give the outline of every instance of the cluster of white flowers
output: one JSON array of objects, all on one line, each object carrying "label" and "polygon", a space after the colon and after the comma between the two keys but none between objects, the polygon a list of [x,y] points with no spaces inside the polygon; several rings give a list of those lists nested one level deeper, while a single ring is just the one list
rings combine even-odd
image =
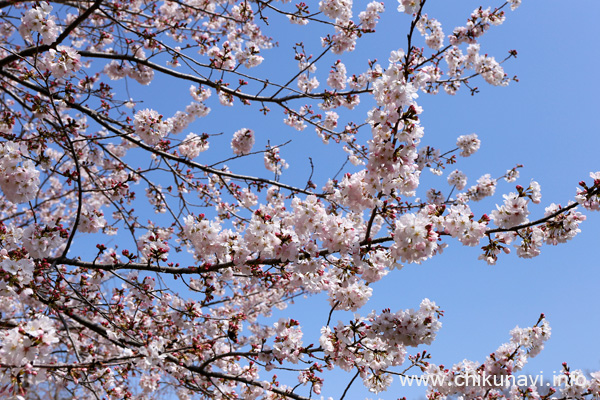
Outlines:
[{"label": "cluster of white flowers", "polygon": [[512,341],[518,344],[526,349],[530,357],[535,357],[543,350],[544,344],[549,338],[551,333],[551,329],[545,318],[540,326],[524,328],[515,327],[510,333],[512,337]]},{"label": "cluster of white flowers", "polygon": [[209,148],[209,144],[205,135],[199,136],[193,133],[189,133],[186,137],[180,144],[178,148],[181,155],[190,159],[194,159],[201,153],[205,151]]},{"label": "cluster of white flowers", "polygon": [[492,196],[495,193],[497,181],[494,179],[492,179],[490,174],[486,174],[477,180],[477,184],[469,188],[466,193],[464,200],[468,200],[479,201],[486,197]]},{"label": "cluster of white flowers", "polygon": [[135,133],[145,142],[150,145],[157,145],[172,129],[172,123],[161,115],[156,110],[145,109],[137,112],[134,118]]},{"label": "cluster of white flowers", "polygon": [[499,86],[504,86],[508,85],[508,80],[504,71],[501,65],[496,61],[493,56],[478,56],[475,65],[475,71],[483,77],[486,82],[492,85]]},{"label": "cluster of white flowers", "polygon": [[462,190],[466,187],[467,181],[467,176],[462,172],[458,170],[455,170],[449,174],[447,180],[449,185],[455,186],[457,190]]},{"label": "cluster of white flowers", "polygon": [[[547,244],[556,245],[559,243],[564,243],[573,238],[582,231],[579,228],[579,224],[585,220],[587,216],[575,211],[569,211],[571,212],[561,214],[546,222],[545,226],[544,239]],[[561,209],[560,205],[552,204],[545,208],[545,216],[550,216]]]},{"label": "cluster of white flowers", "polygon": [[594,184],[592,187],[588,187],[582,182],[584,188],[577,188],[576,201],[580,204],[586,209],[592,211],[600,211],[600,172],[591,172],[590,177],[594,180]]},{"label": "cluster of white flowers", "polygon": [[293,24],[301,25],[306,25],[309,23],[309,19],[305,18],[304,18],[300,15],[302,11],[298,10],[296,14],[288,14],[287,16],[289,21]]},{"label": "cluster of white flowers", "polygon": [[437,240],[439,235],[433,228],[432,223],[425,209],[416,214],[410,213],[402,215],[396,220],[394,232],[394,243],[389,250],[394,258],[399,259],[403,262],[419,263],[433,256],[438,248]]},{"label": "cluster of white flowers", "polygon": [[286,360],[296,364],[299,360],[299,355],[302,349],[302,339],[303,333],[297,321],[289,319],[285,319],[281,318],[278,322],[274,323],[276,333],[275,342],[272,349],[274,358],[281,362]]},{"label": "cluster of white flowers", "polygon": [[278,175],[281,174],[283,169],[287,169],[289,166],[285,160],[279,156],[279,147],[271,147],[264,151],[264,164],[266,169]]},{"label": "cluster of white flowers", "polygon": [[358,264],[360,268],[361,277],[368,283],[372,283],[381,280],[384,276],[388,274],[389,270],[393,269],[395,265],[395,261],[386,250],[379,249],[370,253],[369,258]]},{"label": "cluster of white flowers", "polygon": [[320,84],[316,77],[309,78],[309,75],[306,73],[302,74],[298,77],[298,82],[297,84],[299,89],[304,93],[309,93],[318,88],[319,84]]},{"label": "cluster of white flowers", "polygon": [[421,0],[398,0],[399,4],[397,8],[398,12],[403,12],[407,14],[413,14],[417,12],[421,5]]},{"label": "cluster of white flowers", "polygon": [[42,363],[48,359],[53,347],[59,340],[52,319],[42,314],[38,314],[32,319],[18,327],[3,332],[0,336],[0,359],[3,364],[19,366],[23,366],[37,361]]},{"label": "cluster of white flowers", "polygon": [[209,89],[199,88],[193,85],[189,88],[191,96],[196,100],[186,106],[185,111],[177,111],[174,116],[173,116],[166,121],[172,125],[171,131],[176,134],[181,132],[185,129],[198,118],[206,117],[210,113],[211,109],[204,104],[204,101],[212,95]]},{"label": "cluster of white flowers", "polygon": [[423,344],[431,344],[442,325],[439,320],[440,314],[440,309],[434,302],[426,298],[427,299],[423,299],[418,310],[401,310],[395,313],[386,310],[379,315],[371,312],[369,319],[372,324],[371,328],[377,335],[381,335],[388,344],[395,345],[402,345],[412,347],[416,347]]},{"label": "cluster of white flowers", "polygon": [[479,54],[480,46],[477,42],[467,46],[467,55],[464,55],[462,51],[456,46],[452,46],[445,55],[444,58],[448,66],[448,75],[451,79],[443,86],[447,93],[454,94],[461,85],[460,79],[465,69],[471,69],[476,73],[481,75],[487,83],[497,86],[504,86],[508,85],[509,81],[501,65],[496,61],[494,57]]},{"label": "cluster of white flowers", "polygon": [[156,228],[139,237],[137,241],[137,246],[142,256],[142,261],[158,260],[165,261],[167,260],[170,247],[168,242],[171,236],[171,230],[159,228]]},{"label": "cluster of white flowers", "polygon": [[[539,204],[541,200],[541,189],[539,183],[532,181],[526,189],[519,185],[517,187],[518,193],[512,193],[503,196],[505,200],[503,206],[497,206],[496,210],[492,211],[492,218],[497,226],[501,228],[508,228],[523,224],[528,222],[527,216],[529,215],[528,206],[529,198],[534,204]],[[510,172],[515,170],[510,170]]]},{"label": "cluster of white flowers", "polygon": [[506,172],[505,177],[506,182],[512,182],[516,181],[519,177],[520,174],[517,168],[512,168]]},{"label": "cluster of white flowers", "polygon": [[74,48],[60,45],[53,49],[48,50],[49,58],[46,62],[46,66],[54,78],[61,78],[67,76],[79,70],[81,66],[80,56]]},{"label": "cluster of white flowers", "polygon": [[[127,77],[129,77],[135,80],[142,85],[149,85],[154,77],[154,70],[146,65],[137,62],[133,67],[131,64],[116,60],[113,60],[105,66],[103,72],[112,80],[118,80]],[[147,59],[146,58],[144,50],[140,47],[132,48],[134,57],[143,60]]]},{"label": "cluster of white flowers", "polygon": [[210,221],[202,215],[196,217],[192,215],[188,215],[184,220],[184,232],[185,236],[189,241],[197,257],[211,261],[214,256],[224,259],[226,248],[225,244],[229,236],[229,231],[222,229],[219,221]]},{"label": "cluster of white flowers", "polygon": [[174,116],[166,121],[172,125],[171,131],[174,133],[180,133],[189,126],[197,118],[205,117],[210,113],[211,109],[202,103],[193,102],[186,106],[185,111],[177,111]]},{"label": "cluster of white flowers", "polygon": [[255,206],[258,202],[258,197],[257,195],[247,188],[243,188],[238,199],[240,203],[243,207],[248,208]]},{"label": "cluster of white flowers", "polygon": [[[445,196],[444,195],[441,191],[435,189],[435,188],[431,188],[427,190],[426,195],[426,199],[429,204],[434,204],[439,205],[443,204],[445,200]],[[432,169],[434,171],[438,171],[433,169]]]},{"label": "cluster of white flowers", "polygon": [[231,142],[231,147],[233,150],[234,154],[241,156],[250,153],[255,142],[255,139],[253,130],[245,128],[242,128],[234,133],[233,138]]},{"label": "cluster of white flowers", "polygon": [[283,224],[280,216],[276,217],[262,206],[259,210],[255,211],[244,235],[244,246],[249,252],[256,253],[260,252],[265,257],[274,257],[278,254],[288,260],[295,260],[298,254],[300,244],[296,235],[293,235],[293,230]]},{"label": "cluster of white flowers", "polygon": [[423,90],[431,94],[437,94],[438,90],[436,83],[441,79],[443,72],[438,66],[432,65],[425,65],[416,73],[415,78],[415,84],[418,88]]},{"label": "cluster of white flowers", "polygon": [[443,47],[444,43],[444,35],[441,23],[437,20],[432,18],[430,19],[426,14],[422,15],[417,24],[417,28],[421,34],[425,37],[425,42],[429,48],[435,50],[439,50]]},{"label": "cluster of white flowers", "polygon": [[356,41],[358,37],[357,29],[346,29],[342,28],[340,24],[345,24],[352,26],[354,23],[350,21],[344,21],[336,20],[337,22],[335,29],[336,30],[336,34],[330,37],[322,38],[322,46],[325,47],[329,44],[331,47],[331,51],[335,54],[341,54],[345,52],[350,52],[354,50],[356,45]]},{"label": "cluster of white flowers", "polygon": [[490,8],[484,9],[481,7],[473,11],[465,26],[457,27],[449,37],[451,45],[458,45],[462,43],[476,43],[477,38],[481,37],[490,27],[492,25],[499,25],[503,23],[505,18],[503,12],[491,11]]},{"label": "cluster of white flowers", "polygon": [[189,89],[190,94],[194,100],[200,103],[201,103],[207,100],[211,95],[212,94],[210,90],[206,88],[198,87],[194,85],[191,85]]},{"label": "cluster of white flowers", "polygon": [[390,367],[402,365],[406,359],[406,346],[415,347],[422,344],[430,344],[435,339],[436,333],[441,327],[439,319],[441,314],[438,307],[428,299],[424,299],[418,310],[401,310],[394,313],[389,310],[385,310],[379,315],[372,311],[367,318],[357,318],[346,325],[339,321],[333,330],[328,326],[321,328],[320,344],[329,360],[336,365],[347,371],[356,367],[366,369],[369,373],[362,374],[363,381],[367,388],[376,393],[386,389],[392,381],[392,376],[384,372]]},{"label": "cluster of white flowers", "polygon": [[588,396],[593,396],[590,398],[594,398],[600,396],[600,371],[591,373],[589,374],[592,379],[588,379],[585,373],[579,369],[571,371],[564,367],[563,374],[557,379],[558,383],[563,383],[565,387],[561,387],[559,391],[560,395],[564,398],[571,399],[584,398]]},{"label": "cluster of white flowers", "polygon": [[527,198],[516,193],[511,193],[507,195],[503,195],[504,199],[504,204],[501,206],[496,205],[497,209],[492,211],[491,216],[495,225],[501,228],[510,228],[528,222],[527,216],[529,215],[528,204]]},{"label": "cluster of white flowers", "polygon": [[113,60],[105,66],[103,72],[112,80],[118,80],[124,78],[129,75],[132,70],[131,66],[121,61]]},{"label": "cluster of white flowers", "polygon": [[361,28],[369,30],[374,30],[380,18],[380,14],[384,12],[385,8],[383,2],[373,1],[367,5],[366,10],[359,13],[359,19],[361,24]]},{"label": "cluster of white flowers", "polygon": [[99,210],[89,206],[84,205],[82,210],[77,228],[79,232],[88,233],[97,233],[106,226],[106,221],[103,212]]},{"label": "cluster of white flowers", "polygon": [[226,42],[222,49],[216,46],[214,46],[208,50],[207,54],[211,59],[211,66],[218,69],[229,70],[233,70],[236,65],[236,61],[233,55],[230,47],[228,42]]},{"label": "cluster of white flowers", "polygon": [[383,106],[390,109],[409,106],[414,104],[414,100],[418,97],[417,90],[411,83],[404,82],[403,73],[400,65],[396,64],[391,64],[387,70],[383,74],[380,79],[376,80],[373,85],[373,95],[379,106]]},{"label": "cluster of white flowers", "polygon": [[[298,113],[291,111],[287,111],[286,109],[286,113],[289,115],[282,121],[287,125],[291,127],[292,127],[298,131],[303,131],[306,127],[307,126],[303,118]],[[300,114],[304,111],[301,107]]]},{"label": "cluster of white flowers", "polygon": [[[541,253],[540,249],[544,242],[544,238],[545,234],[543,229],[537,226],[520,230],[518,234],[521,240],[520,243],[515,244],[514,247],[516,248],[517,256],[523,258],[531,258],[536,257]],[[499,236],[507,243],[516,238],[517,234],[507,234]]]},{"label": "cluster of white flowers", "polygon": [[[137,362],[136,366],[145,370],[155,367],[161,364],[167,355],[164,351],[165,344],[166,340],[160,336],[156,336],[149,340],[146,345],[140,348],[139,353],[140,357]],[[143,281],[147,281],[146,279]]]},{"label": "cluster of white flowers", "polygon": [[511,5],[511,10],[513,10],[513,11],[521,5],[521,1],[523,0],[508,0],[508,1]]},{"label": "cluster of white flowers", "polygon": [[394,192],[411,197],[419,184],[420,168],[416,161],[418,157],[417,148],[424,131],[417,117],[423,110],[415,102],[417,95],[418,88],[411,83],[405,82],[402,60],[403,51],[398,51],[391,54],[389,67],[373,82],[373,95],[379,107],[373,109],[369,112],[367,121],[371,126],[372,138],[368,143],[369,148],[366,179],[370,193],[374,195],[379,192],[386,194]]},{"label": "cluster of white flowers", "polygon": [[47,45],[52,44],[58,35],[58,30],[54,17],[50,15],[53,8],[45,1],[41,1],[38,6],[35,6],[26,11],[21,19],[22,24],[19,27],[19,32],[24,39],[28,41],[33,41],[32,32],[38,32],[42,37],[42,42]]},{"label": "cluster of white flowers", "polygon": [[[516,240],[515,246],[518,257],[527,258],[532,258],[538,256],[541,252],[541,246],[545,243],[551,245],[556,245],[570,240],[580,233],[579,224],[587,218],[577,211],[571,210],[567,212],[561,212],[562,207],[553,203],[545,209],[545,217],[551,217],[552,215],[557,214],[541,225],[537,226],[532,226],[522,229],[517,232],[511,231],[496,234],[497,240],[508,246]],[[495,263],[495,257],[487,258],[482,256],[490,264]],[[526,197],[535,198],[533,194],[529,191]],[[508,248],[504,246],[503,251],[509,252]],[[511,223],[506,226],[511,228]],[[501,251],[496,248],[495,252]],[[525,199],[525,197],[520,197],[520,199]]]},{"label": "cluster of white flowers", "polygon": [[25,158],[28,154],[26,147],[11,141],[0,143],[0,187],[6,199],[15,204],[26,202],[34,199],[39,189],[39,172],[35,167],[32,161]]},{"label": "cluster of white flowers", "polygon": [[259,46],[258,46],[253,43],[246,43],[246,47],[242,50],[237,52],[235,56],[236,60],[239,64],[243,64],[247,68],[252,68],[257,66],[261,64],[264,59],[263,57],[259,55],[260,50]]},{"label": "cluster of white flowers", "polygon": [[448,66],[447,71],[448,76],[452,78],[458,78],[462,75],[462,70],[466,61],[466,58],[463,53],[461,49],[455,46],[453,46],[445,53],[444,58]]},{"label": "cluster of white flowers", "polygon": [[477,246],[482,238],[485,236],[487,225],[482,222],[473,221],[473,215],[470,209],[467,205],[454,205],[451,206],[447,215],[445,216],[443,224],[445,231],[453,237],[458,239],[462,244],[469,246]]},{"label": "cluster of white flowers", "polygon": [[352,17],[352,0],[323,0],[319,2],[319,10],[331,19],[337,20],[341,22],[350,20]]},{"label": "cluster of white flowers", "polygon": [[[337,127],[338,123],[339,116],[336,112],[332,111],[328,111],[325,113],[325,117],[321,125],[322,127],[331,131],[332,131]],[[321,139],[322,137],[324,143],[327,144],[328,140],[326,135],[321,136]],[[319,133],[321,133],[320,130]]]},{"label": "cluster of white flowers", "polygon": [[22,244],[32,258],[41,259],[53,256],[65,243],[65,233],[60,226],[52,225],[43,226],[35,223],[23,228]]},{"label": "cluster of white flowers", "polygon": [[475,153],[480,147],[481,142],[478,138],[477,134],[473,133],[474,134],[459,136],[456,143],[457,147],[461,150],[460,155],[464,157],[467,157]]},{"label": "cluster of white flowers", "polygon": [[366,209],[372,208],[375,204],[375,199],[370,193],[368,183],[365,179],[366,171],[363,170],[353,174],[346,174],[338,186],[339,189],[334,191],[333,198],[338,202],[356,212],[361,212]]},{"label": "cluster of white flowers", "polygon": [[[476,398],[488,396],[499,399],[521,400],[525,398],[511,395],[506,397],[502,392],[511,381],[509,377],[514,377],[515,373],[523,369],[528,360],[536,356],[550,337],[552,331],[544,318],[540,323],[533,327],[524,329],[517,327],[512,330],[510,342],[501,345],[498,349],[488,356],[483,364],[469,360],[465,360],[448,368],[431,363],[426,367],[424,379],[429,383],[428,398],[445,398],[458,395],[459,397]],[[516,379],[512,379],[513,383],[510,388],[512,394],[517,394],[518,383]],[[532,395],[533,390],[527,392]],[[538,397],[525,397],[529,398],[540,398]]]},{"label": "cluster of white flowers", "polygon": [[[329,302],[332,307],[337,306],[336,308],[343,310],[356,312],[366,304],[373,294],[373,289],[364,282],[355,278],[349,279],[343,275],[343,271],[337,271],[334,269],[330,275],[329,273],[328,298]],[[340,279],[340,275],[345,279]]]},{"label": "cluster of white flowers", "polygon": [[152,374],[145,374],[141,376],[139,384],[143,391],[143,393],[151,393],[155,392],[158,388],[159,381],[161,380],[162,376],[156,372]]},{"label": "cluster of white flowers", "polygon": [[32,260],[27,258],[23,258],[15,260],[10,257],[7,249],[4,248],[0,250],[0,269],[5,272],[16,278],[20,284],[26,285],[32,281],[35,266]]},{"label": "cluster of white flowers", "polygon": [[346,67],[342,62],[338,60],[334,65],[331,70],[327,79],[327,84],[332,88],[336,90],[341,90],[345,89],[346,85],[347,78],[346,73]]}]

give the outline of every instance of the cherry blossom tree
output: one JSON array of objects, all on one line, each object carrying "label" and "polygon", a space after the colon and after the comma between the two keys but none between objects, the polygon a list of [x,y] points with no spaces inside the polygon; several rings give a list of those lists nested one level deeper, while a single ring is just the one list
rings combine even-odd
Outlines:
[{"label": "cherry blossom tree", "polygon": [[[480,52],[479,39],[521,4],[514,0],[465,13],[466,24],[449,29],[427,13],[427,0],[353,4],[351,0],[324,0],[308,4],[257,0],[80,0],[40,1],[0,0],[0,100],[2,105],[0,124],[0,392],[3,398],[188,399],[303,399],[347,395],[352,385],[362,384],[373,393],[385,392],[395,377],[416,374],[429,381],[428,398],[456,397],[493,399],[588,398],[600,396],[600,372],[587,375],[563,366],[564,384],[556,389],[489,383],[468,385],[467,377],[512,377],[542,350],[551,330],[543,315],[532,327],[512,329],[509,342],[499,346],[483,363],[467,361],[446,368],[419,347],[434,342],[444,312],[429,298],[404,310],[365,311],[373,284],[404,264],[421,263],[441,253],[445,246],[481,247],[481,260],[493,265],[499,257],[536,257],[545,245],[560,245],[576,236],[585,211],[600,210],[600,171],[583,178],[568,205],[547,204],[542,218],[530,219],[530,208],[542,202],[538,182],[516,184],[520,166],[511,167],[503,176],[468,177],[460,169],[461,159],[476,154],[481,142],[477,134],[461,134],[452,150],[420,145],[424,133],[418,96],[428,94],[452,95],[461,90],[476,92],[475,84],[509,85],[502,63],[518,55],[514,50],[499,58]],[[304,131],[349,161],[340,171],[307,168],[311,178],[288,174],[281,129]],[[387,61],[358,64],[345,60],[365,36],[375,35],[381,13],[394,13],[409,26],[403,43],[393,43]],[[302,322],[290,317],[269,322],[272,313],[298,298],[323,293],[330,299],[321,332],[304,332]],[[278,45],[292,51],[296,70],[263,68]],[[343,395],[328,393],[327,370],[337,368],[349,373]],[[472,204],[495,194],[501,183],[507,190],[487,214],[475,214]],[[280,128],[259,130],[244,124],[245,112],[282,123]],[[447,175],[447,193],[419,185],[423,175]],[[306,34],[302,39],[269,36],[286,23]],[[169,84],[177,88],[179,98],[155,101]],[[225,130],[224,115],[241,123],[237,130]],[[344,309],[355,316],[335,322],[333,313]]]}]

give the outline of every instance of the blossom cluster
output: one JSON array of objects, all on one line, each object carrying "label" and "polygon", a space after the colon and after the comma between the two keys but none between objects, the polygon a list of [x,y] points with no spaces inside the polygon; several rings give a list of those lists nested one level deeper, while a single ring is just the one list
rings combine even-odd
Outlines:
[{"label": "blossom cluster", "polygon": [[464,157],[468,157],[475,153],[480,147],[480,143],[481,143],[476,134],[472,134],[468,135],[463,135],[458,138],[456,143],[457,147],[461,150],[460,155]]},{"label": "blossom cluster", "polygon": [[536,326],[528,328],[514,328],[511,332],[511,338],[509,342],[501,345],[497,350],[490,354],[482,364],[468,360],[463,361],[448,368],[431,363],[426,366],[425,375],[429,383],[428,394],[429,398],[444,398],[455,395],[460,395],[470,398],[474,398],[486,396],[491,392],[497,398],[507,399],[501,394],[505,388],[501,386],[507,376],[511,376],[523,369],[528,360],[536,356],[543,348],[546,341],[550,338],[551,330],[547,321],[543,318]]},{"label": "blossom cluster", "polygon": [[243,128],[239,130],[234,133],[233,138],[231,142],[231,147],[235,155],[244,155],[250,153],[255,142],[254,132],[250,129]]},{"label": "blossom cluster", "polygon": [[388,368],[404,364],[407,352],[406,347],[415,347],[419,345],[431,343],[434,339],[437,331],[441,328],[440,318],[441,312],[434,302],[424,299],[418,310],[401,310],[395,313],[385,310],[380,314],[373,312],[366,318],[359,318],[346,325],[341,321],[332,329],[328,326],[321,328],[320,346],[324,349],[327,362],[334,364],[345,370],[357,367],[362,371],[361,376],[366,387],[371,391],[377,393],[387,389],[392,382],[392,376],[387,372]]},{"label": "blossom cluster", "polygon": [[75,49],[61,45],[60,45],[53,49],[49,49],[49,59],[47,62],[47,66],[49,70],[55,78],[61,78],[78,71],[81,67],[80,56]]},{"label": "blossom cluster", "polygon": [[6,273],[10,274],[10,278],[16,278],[19,283],[23,285],[29,284],[32,280],[35,266],[32,260],[28,258],[15,259],[11,258],[6,248],[0,249],[0,269]]},{"label": "blossom cluster", "polygon": [[49,359],[53,348],[59,341],[54,325],[51,319],[44,315],[39,315],[35,318],[25,323],[18,327],[4,331],[0,335],[0,360],[5,364],[19,366],[31,365],[35,361],[42,362]]},{"label": "blossom cluster", "polygon": [[36,32],[42,37],[42,43],[47,44],[52,44],[58,35],[58,28],[54,16],[50,15],[53,8],[46,1],[42,1],[37,5],[27,10],[21,19],[21,24],[19,27],[19,32],[26,41],[34,41],[31,33]]},{"label": "blossom cluster", "polygon": [[[154,70],[151,68],[141,63],[133,65],[121,61],[113,60],[104,67],[104,73],[112,80],[118,80],[127,77],[129,77],[135,80],[142,85],[149,85],[154,78]],[[144,56],[143,50],[137,50],[137,56],[143,58]]]},{"label": "blossom cluster", "polygon": [[435,255],[438,248],[438,238],[439,234],[435,231],[430,219],[428,217],[428,210],[425,209],[416,214],[408,213],[401,216],[397,219],[394,231],[394,243],[390,249],[391,255],[403,262],[419,263]]},{"label": "blossom cluster", "polygon": [[60,250],[66,239],[66,232],[61,226],[52,224],[44,226],[37,224],[32,224],[23,229],[22,239],[23,246],[31,257],[39,259],[47,258],[53,256],[56,252]]},{"label": "blossom cluster", "polygon": [[40,173],[35,167],[34,163],[28,158],[28,151],[24,145],[20,145],[15,142],[0,142],[0,187],[5,197],[11,202],[16,204],[26,202],[34,199],[38,191],[40,182],[39,177]]},{"label": "blossom cluster", "polygon": [[135,132],[142,140],[150,145],[155,145],[171,131],[172,127],[172,123],[164,118],[157,111],[149,109],[145,109],[137,112],[134,119]]},{"label": "blossom cluster", "polygon": [[178,148],[181,155],[190,159],[193,159],[199,156],[199,154],[205,151],[209,148],[209,144],[205,135],[199,136],[193,133],[189,133],[186,137],[181,143]]},{"label": "blossom cluster", "polygon": [[435,19],[429,19],[426,14],[419,19],[417,27],[420,33],[425,37],[425,41],[428,47],[434,50],[438,50],[442,48],[444,44],[444,34],[442,28],[441,23]]},{"label": "blossom cluster", "polygon": [[593,172],[589,174],[593,181],[593,186],[589,187],[583,182],[579,182],[582,187],[577,189],[577,193],[575,197],[577,202],[582,205],[586,209],[592,211],[600,211],[600,172]]}]

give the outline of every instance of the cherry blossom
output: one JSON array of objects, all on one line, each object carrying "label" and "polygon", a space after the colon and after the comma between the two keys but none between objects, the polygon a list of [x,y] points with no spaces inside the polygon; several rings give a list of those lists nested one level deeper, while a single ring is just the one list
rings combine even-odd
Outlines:
[{"label": "cherry blossom", "polygon": [[[424,96],[465,91],[475,96],[480,87],[509,85],[504,62],[517,55],[488,54],[482,37],[522,4],[515,0],[467,12],[465,24],[450,28],[427,1],[402,0],[385,15],[384,1],[325,0],[313,3],[196,0],[174,1],[141,0],[23,1],[0,2],[0,98],[0,394],[4,398],[188,399],[295,399],[334,396],[332,368],[348,372],[348,394],[357,384],[378,395],[410,372],[427,381],[427,398],[533,399],[546,397],[544,387],[488,383],[455,385],[466,378],[513,377],[543,350],[552,330],[543,315],[533,326],[513,328],[507,342],[498,346],[481,362],[467,360],[445,367],[427,352],[442,328],[443,309],[427,297],[416,308],[371,310],[381,280],[402,279],[403,265],[424,263],[451,246],[470,246],[487,264],[499,264],[502,257],[533,258],[552,246],[572,240],[580,233],[588,212],[600,210],[600,171],[581,181],[571,201],[542,203],[540,183],[519,178],[521,165],[501,167],[502,172],[472,168],[486,133],[460,135],[455,143],[431,140],[426,121],[437,111]],[[582,400],[600,395],[600,372],[585,373],[564,364],[561,375],[566,380],[551,393]],[[356,60],[368,37],[390,44],[382,60]],[[323,302],[300,318],[285,308],[311,295]],[[374,34],[387,19],[406,29],[389,42]],[[292,33],[283,35],[282,21]]]},{"label": "cherry blossom", "polygon": [[172,123],[166,120],[155,110],[145,109],[136,113],[134,121],[135,131],[144,141],[151,145],[156,145],[163,137],[167,135],[172,128]]},{"label": "cherry blossom", "polygon": [[457,147],[461,150],[460,155],[464,157],[468,157],[475,153],[479,148],[481,143],[476,134],[471,134],[469,135],[463,135],[458,138],[456,143]]},{"label": "cherry blossom", "polygon": [[244,128],[235,132],[232,139],[231,144],[233,151],[236,155],[242,155],[250,153],[255,142],[254,133],[251,129]]},{"label": "cherry blossom", "polygon": [[56,25],[55,18],[50,14],[54,8],[45,1],[43,1],[37,6],[35,6],[27,10],[21,19],[21,24],[19,27],[19,31],[26,41],[34,41],[32,34],[32,32],[36,32],[41,35],[43,44],[52,44],[58,35],[58,29]]},{"label": "cherry blossom", "polygon": [[199,156],[199,154],[209,149],[209,144],[206,137],[197,135],[193,133],[189,133],[179,146],[179,152],[184,156],[193,159]]}]

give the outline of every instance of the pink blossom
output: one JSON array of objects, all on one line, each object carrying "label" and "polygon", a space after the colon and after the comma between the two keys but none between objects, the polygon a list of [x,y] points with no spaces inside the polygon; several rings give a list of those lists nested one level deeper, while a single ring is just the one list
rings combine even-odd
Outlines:
[{"label": "pink blossom", "polygon": [[136,113],[134,120],[135,133],[141,137],[141,139],[150,145],[155,145],[172,130],[172,123],[165,119],[154,110],[144,109]]},{"label": "pink blossom", "polygon": [[209,148],[209,144],[204,136],[199,136],[193,133],[189,133],[179,146],[179,151],[183,156],[188,158],[193,159],[199,156],[199,154],[205,151]]},{"label": "pink blossom", "polygon": [[464,157],[467,157],[475,153],[479,148],[481,143],[476,134],[471,134],[469,135],[463,135],[458,138],[456,143],[457,147],[461,150],[460,155]]},{"label": "pink blossom", "polygon": [[254,132],[250,129],[243,128],[239,130],[234,133],[233,138],[231,142],[231,147],[235,155],[242,155],[249,154],[251,151],[255,141]]}]

